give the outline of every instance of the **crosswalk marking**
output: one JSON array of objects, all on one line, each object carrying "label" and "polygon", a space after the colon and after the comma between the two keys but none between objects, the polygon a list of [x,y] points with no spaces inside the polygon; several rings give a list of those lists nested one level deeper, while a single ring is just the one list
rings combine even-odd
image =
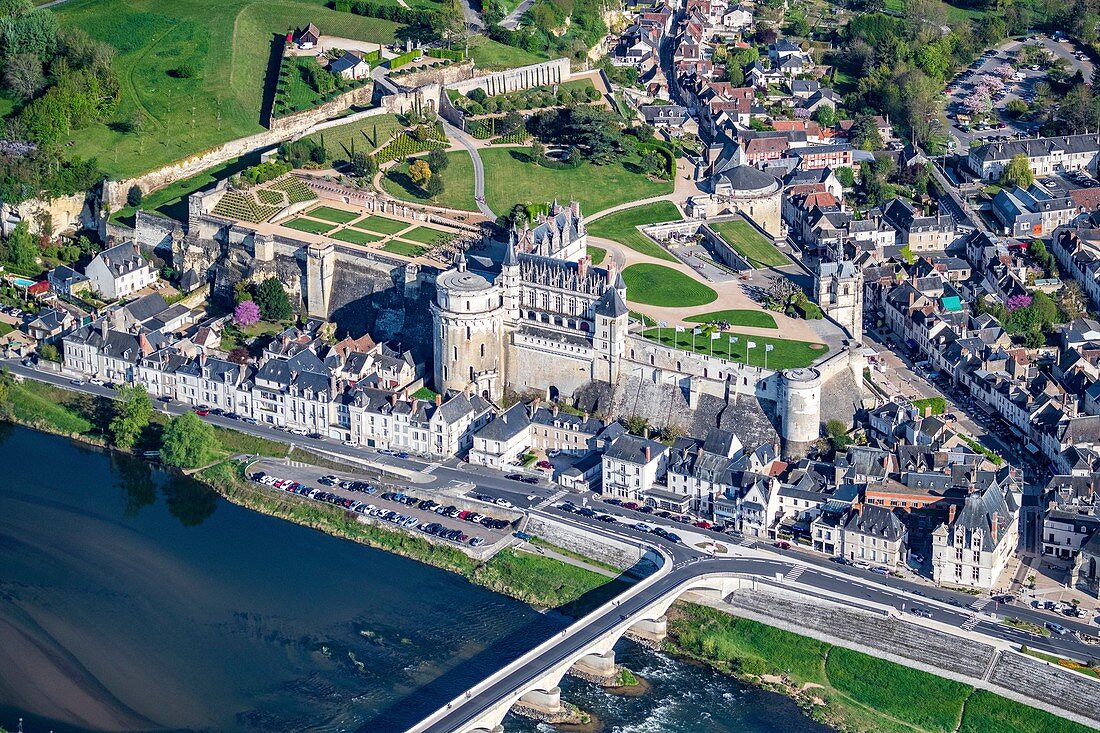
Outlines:
[{"label": "crosswalk marking", "polygon": [[980,623],[981,619],[978,614],[973,614],[961,624],[961,628],[965,631],[971,631]]},{"label": "crosswalk marking", "polygon": [[798,565],[788,572],[784,578],[785,581],[789,582],[793,582],[797,580],[805,570],[805,566],[801,565]]},{"label": "crosswalk marking", "polygon": [[752,538],[744,538],[739,544],[743,547],[751,549],[757,546],[757,540]]},{"label": "crosswalk marking", "polygon": [[974,610],[979,611],[983,609],[987,605],[991,602],[991,598],[980,598],[972,603],[969,607]]},{"label": "crosswalk marking", "polygon": [[568,493],[566,490],[560,490],[537,505],[537,508],[542,508],[555,503],[562,498]]},{"label": "crosswalk marking", "polygon": [[440,468],[442,464],[438,463],[432,463],[422,470],[422,473],[429,474],[433,473],[436,469]]}]

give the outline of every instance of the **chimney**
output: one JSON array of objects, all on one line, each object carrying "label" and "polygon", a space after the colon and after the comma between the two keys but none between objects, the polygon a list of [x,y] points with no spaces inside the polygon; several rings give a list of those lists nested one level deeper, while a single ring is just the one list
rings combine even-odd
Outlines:
[{"label": "chimney", "polygon": [[583,415],[583,422],[587,423],[589,419],[589,412],[584,410]]},{"label": "chimney", "polygon": [[409,400],[409,396],[408,389],[406,386],[405,388],[403,388],[401,393],[401,397],[403,401],[407,401]]},{"label": "chimney", "polygon": [[103,339],[107,339],[108,329],[108,322],[106,317],[100,318],[100,334]]},{"label": "chimney", "polygon": [[696,455],[698,456],[702,456],[703,452],[703,447],[701,444],[697,446],[696,451]]},{"label": "chimney", "polygon": [[643,430],[643,437],[648,440],[649,438],[649,428],[647,425]]},{"label": "chimney", "polygon": [[578,269],[578,277],[582,280],[586,275],[589,262],[588,255],[584,255],[577,263]]},{"label": "chimney", "polygon": [[948,519],[947,521],[948,525],[954,525],[957,511],[957,505],[951,504],[948,509]]},{"label": "chimney", "polygon": [[435,403],[437,408],[441,406],[442,402],[442,395],[438,393],[436,393],[435,398]]},{"label": "chimney", "polygon": [[646,445],[645,450],[645,460],[648,464],[651,460],[651,450],[650,446]]},{"label": "chimney", "polygon": [[397,394],[395,393],[391,393],[390,398],[390,403],[391,407],[395,406],[397,401]]},{"label": "chimney", "polygon": [[997,543],[999,535],[999,513],[995,511],[992,515],[991,530],[992,537],[995,544]]},{"label": "chimney", "polygon": [[559,408],[558,404],[554,403],[552,409],[552,416],[557,417],[559,413]]},{"label": "chimney", "polygon": [[337,379],[336,375],[334,371],[330,372],[329,397],[334,399],[337,394]]}]

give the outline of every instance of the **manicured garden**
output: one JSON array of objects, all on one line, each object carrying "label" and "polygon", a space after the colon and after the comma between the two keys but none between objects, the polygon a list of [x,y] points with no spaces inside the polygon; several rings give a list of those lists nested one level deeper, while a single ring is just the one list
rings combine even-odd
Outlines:
[{"label": "manicured garden", "polygon": [[[643,336],[664,345],[761,367],[766,365],[768,369],[777,370],[808,366],[829,351],[827,345],[796,340],[760,336],[728,331],[706,331],[694,336],[691,326],[678,333],[673,326],[666,328],[654,328],[646,330]],[[765,353],[766,346],[771,346],[772,350]],[[748,349],[749,342],[756,345]]]},{"label": "manicured garden", "polygon": [[365,245],[380,241],[382,237],[352,228],[345,228],[328,235],[335,239],[354,244]]},{"label": "manicured garden", "polygon": [[358,213],[326,206],[320,206],[305,212],[307,216],[336,224],[343,224],[353,221],[362,215]]},{"label": "manicured garden", "polygon": [[[75,132],[66,153],[87,159],[95,157],[113,179],[121,179],[157,167],[236,138],[262,131],[260,117],[273,38],[289,29],[313,22],[326,34],[390,44],[402,25],[389,21],[334,11],[320,0],[229,0],[214,4],[200,0],[178,0],[168,3],[145,0],[70,0],[54,9],[62,25],[81,28],[94,38],[109,43],[118,50],[113,65],[121,83],[117,121],[126,122],[139,111],[146,121],[136,132],[116,122],[94,124]],[[191,74],[177,72],[187,67]]]},{"label": "manicured garden", "polygon": [[769,313],[760,310],[738,309],[730,309],[692,315],[683,320],[693,323],[709,323],[723,321],[733,326],[740,326],[775,329],[777,325],[774,317]]},{"label": "manicured garden", "polygon": [[404,240],[432,246],[450,237],[452,235],[442,231],[428,227],[418,226],[406,232],[402,233],[400,238]]},{"label": "manicured garden", "polygon": [[641,253],[657,258],[676,262],[676,258],[661,246],[640,232],[636,227],[644,225],[679,220],[683,218],[676,206],[671,201],[660,201],[619,211],[600,218],[588,224],[588,232],[592,236],[613,240]]},{"label": "manicured garden", "polygon": [[734,617],[712,608],[679,603],[670,614],[668,647],[673,650],[704,661],[725,672],[755,680],[764,675],[788,678],[790,695],[810,684],[799,699],[820,698],[826,705],[808,705],[816,719],[838,729],[886,733],[1085,733],[1089,728],[971,686],[845,648],[798,635],[746,619]]},{"label": "manicured garden", "polygon": [[728,244],[744,257],[755,268],[781,267],[790,264],[788,258],[780,252],[773,244],[769,242],[751,225],[746,222],[738,220],[712,223],[711,228]]},{"label": "manicured garden", "polygon": [[466,150],[447,152],[448,163],[447,168],[440,173],[433,171],[433,176],[440,175],[445,185],[443,193],[431,198],[423,189],[412,181],[408,174],[409,160],[404,161],[387,172],[382,178],[382,184],[385,191],[395,198],[414,203],[429,204],[458,210],[469,211],[477,210],[474,198],[474,180],[472,159]]},{"label": "manicured garden", "polygon": [[630,265],[621,272],[627,288],[627,301],[640,304],[667,307],[687,307],[704,305],[717,299],[717,293],[710,287],[677,270],[661,265],[645,263]]},{"label": "manicured garden", "polygon": [[412,258],[418,257],[428,251],[428,248],[422,245],[411,243],[396,239],[392,239],[381,247],[382,250],[388,252]]},{"label": "manicured garden", "polygon": [[516,203],[545,203],[556,199],[561,202],[576,200],[581,202],[584,213],[588,215],[622,203],[671,193],[674,189],[672,181],[651,181],[638,166],[636,154],[606,165],[595,165],[587,162],[574,169],[550,169],[528,161],[527,151],[513,148],[487,148],[480,151],[486,174],[485,189],[486,203],[498,215],[508,212]]},{"label": "manicured garden", "polygon": [[297,217],[289,221],[281,222],[281,226],[300,231],[315,234],[324,234],[334,228],[333,224],[327,222],[319,221],[303,217]]},{"label": "manicured garden", "polygon": [[393,219],[384,216],[376,215],[371,215],[353,224],[354,228],[383,235],[388,235],[395,234],[411,226],[409,222]]},{"label": "manicured garden", "polygon": [[398,114],[380,114],[357,121],[330,128],[309,135],[305,139],[323,146],[329,158],[333,160],[348,160],[353,152],[370,152],[385,144],[397,133],[407,128]]}]

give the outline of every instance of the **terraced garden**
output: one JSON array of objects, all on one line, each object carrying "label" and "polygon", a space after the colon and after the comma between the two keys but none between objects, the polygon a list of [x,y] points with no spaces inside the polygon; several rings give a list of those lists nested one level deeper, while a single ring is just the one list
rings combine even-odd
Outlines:
[{"label": "terraced garden", "polygon": [[428,251],[428,248],[420,245],[402,241],[397,239],[392,239],[380,248],[384,251],[408,257],[417,257],[422,255]]},{"label": "terraced garden", "polygon": [[212,213],[232,219],[256,223],[265,221],[276,214],[282,208],[259,203],[254,196],[249,193],[245,193],[233,191],[227,191],[213,208]]},{"label": "terraced garden", "polygon": [[411,226],[408,222],[394,219],[378,215],[371,215],[359,221],[355,222],[354,227],[358,229],[383,235],[388,235],[395,234]]},{"label": "terraced garden", "polygon": [[344,224],[353,221],[362,215],[358,213],[327,206],[320,206],[305,212],[307,216],[338,224]]},{"label": "terraced garden", "polygon": [[433,246],[444,240],[448,239],[451,235],[445,232],[427,227],[419,226],[399,235],[401,239],[412,242]]},{"label": "terraced garden", "polygon": [[363,245],[371,244],[375,242],[381,241],[382,237],[355,229],[350,227],[333,232],[330,236],[334,239],[354,244]]},{"label": "terraced garden", "polygon": [[754,227],[746,222],[737,220],[713,223],[709,226],[728,244],[744,257],[755,268],[781,267],[790,264],[789,259],[784,255],[771,243],[764,238]]}]

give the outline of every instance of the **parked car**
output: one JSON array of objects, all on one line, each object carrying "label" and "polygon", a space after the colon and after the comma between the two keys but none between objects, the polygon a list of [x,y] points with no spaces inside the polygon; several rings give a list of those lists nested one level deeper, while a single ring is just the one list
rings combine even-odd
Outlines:
[{"label": "parked car", "polygon": [[791,548],[791,544],[789,542],[782,540],[778,540],[773,543],[773,547],[783,550],[787,550]]},{"label": "parked car", "polygon": [[1067,629],[1059,624],[1052,622],[1046,622],[1045,627],[1050,631],[1055,634],[1064,635],[1068,633],[1068,629]]}]

